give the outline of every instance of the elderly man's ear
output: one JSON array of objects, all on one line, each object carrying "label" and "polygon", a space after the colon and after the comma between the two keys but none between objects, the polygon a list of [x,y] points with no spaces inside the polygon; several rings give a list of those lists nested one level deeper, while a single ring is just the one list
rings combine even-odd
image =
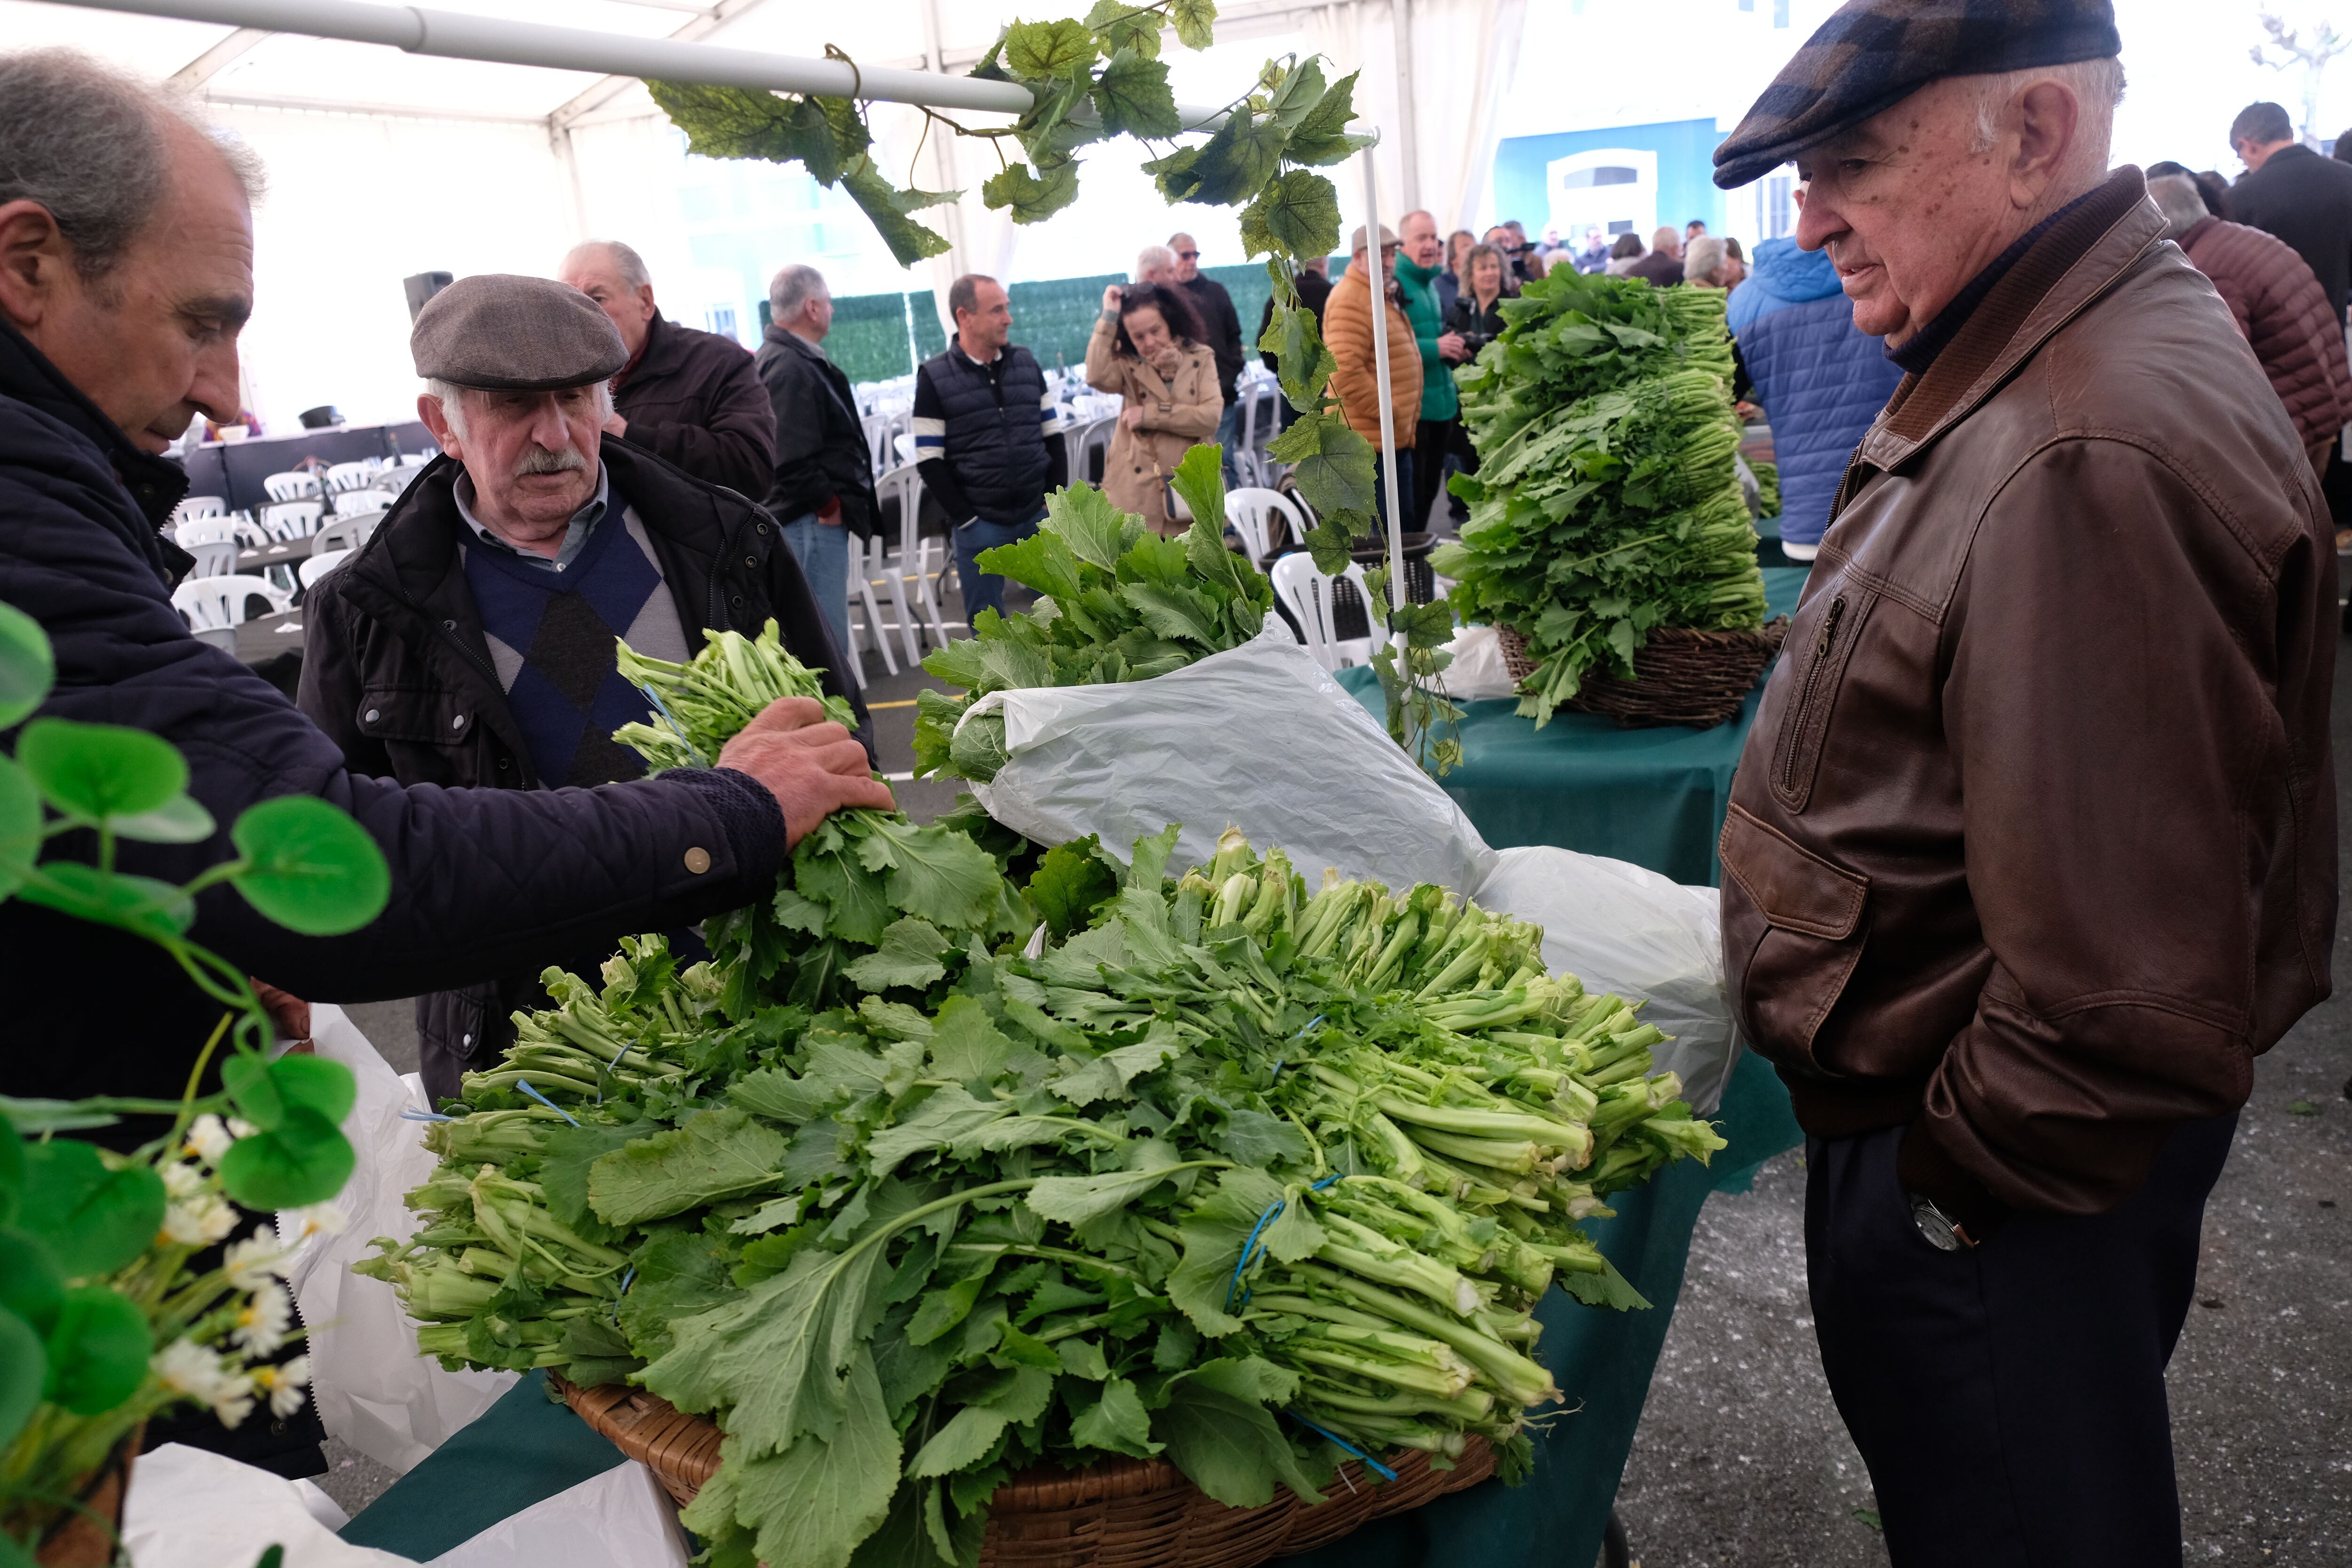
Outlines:
[{"label": "elderly man's ear", "polygon": [[[2061,82],[2046,80],[2032,84],[2012,104],[1992,155],[2009,154],[2011,199],[2021,211],[2035,206],[2064,169],[2074,150],[2080,121],[2080,104],[2074,93]],[[2012,147],[2008,136],[2012,131],[2016,140]]]},{"label": "elderly man's ear", "polygon": [[71,267],[70,249],[50,212],[40,204],[27,199],[0,205],[0,310],[22,331],[37,328],[61,288],[67,285]]},{"label": "elderly man's ear", "polygon": [[417,399],[418,417],[426,426],[442,451],[455,460],[463,461],[462,440],[452,428],[441,398],[428,394],[420,394]]}]

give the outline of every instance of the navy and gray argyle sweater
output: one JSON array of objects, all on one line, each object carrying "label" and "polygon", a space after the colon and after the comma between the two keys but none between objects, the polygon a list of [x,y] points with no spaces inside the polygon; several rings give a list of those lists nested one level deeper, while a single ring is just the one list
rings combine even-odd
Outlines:
[{"label": "navy and gray argyle sweater", "polygon": [[643,776],[642,760],[610,738],[614,728],[653,718],[646,694],[625,680],[615,668],[618,639],[653,658],[680,662],[688,657],[676,607],[643,526],[625,508],[617,520],[606,517],[572,558],[555,570],[468,539],[464,549],[465,569],[496,669],[530,751],[532,766],[541,784],[589,786]]}]

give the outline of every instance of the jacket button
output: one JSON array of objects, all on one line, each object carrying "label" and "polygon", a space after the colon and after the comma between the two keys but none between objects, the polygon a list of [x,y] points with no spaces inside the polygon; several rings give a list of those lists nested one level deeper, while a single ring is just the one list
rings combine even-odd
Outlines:
[{"label": "jacket button", "polygon": [[740,608],[744,603],[743,595],[731,595],[730,602],[735,607]]},{"label": "jacket button", "polygon": [[688,848],[684,854],[683,860],[686,868],[689,873],[699,876],[708,872],[711,865],[711,856],[703,847],[697,846]]},{"label": "jacket button", "polygon": [[499,771],[506,771],[509,769],[511,759],[502,755],[498,759],[497,765]]},{"label": "jacket button", "polygon": [[744,559],[744,564],[748,567],[756,569],[759,563],[756,556],[747,555]]},{"label": "jacket button", "polygon": [[379,710],[370,709],[365,712],[363,721],[371,723],[376,722],[381,715]]},{"label": "jacket button", "polygon": [[470,1047],[472,1037],[470,1033],[461,1034],[461,1047]]},{"label": "jacket button", "polygon": [[449,631],[456,631],[456,623],[454,619],[446,619],[441,623],[444,629]]},{"label": "jacket button", "polygon": [[768,531],[768,524],[763,521],[755,523],[755,532],[763,536]]},{"label": "jacket button", "polygon": [[466,721],[466,715],[460,714],[453,717],[452,723],[453,729],[462,729]]}]

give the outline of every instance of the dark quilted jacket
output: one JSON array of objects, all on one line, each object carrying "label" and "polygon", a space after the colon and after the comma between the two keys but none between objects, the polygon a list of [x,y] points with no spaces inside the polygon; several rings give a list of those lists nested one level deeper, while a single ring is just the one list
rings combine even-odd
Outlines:
[{"label": "dark quilted jacket", "polygon": [[[191,765],[190,792],[221,825],[213,840],[192,846],[122,845],[122,868],[178,882],[233,855],[226,830],[245,806],[278,794],[312,793],[351,812],[382,846],[392,870],[392,901],[371,926],[341,939],[299,938],[263,920],[226,885],[199,894],[194,937],[247,972],[309,999],[339,1002],[404,997],[528,968],[631,932],[680,926],[770,892],[787,860],[784,827],[772,795],[745,774],[713,769],[587,791],[536,792],[407,787],[349,772],[339,750],[277,691],[228,655],[190,637],[168,597],[187,560],[156,531],[186,485],[176,466],[138,451],[23,338],[0,322],[0,598],[38,618],[55,645],[58,679],[45,714],[145,728],[176,743]],[[13,900],[0,904],[0,973],[10,999],[0,1043],[0,1092],[24,1096],[176,1096],[219,1013],[151,945]],[[691,847],[708,851],[708,870],[697,875],[685,863]],[[58,852],[87,854],[68,837]]]},{"label": "dark quilted jacket", "polygon": [[2271,234],[2240,224],[2209,216],[2194,225],[2177,239],[2193,264],[2211,280],[2254,353],[2307,447],[2335,438],[2352,419],[2352,368],[2347,363],[2344,324],[2331,316],[2326,295],[2313,270],[2293,247]]},{"label": "dark quilted jacket", "polygon": [[730,338],[678,325],[656,315],[638,361],[615,380],[615,409],[628,422],[625,437],[698,479],[755,499],[764,497],[772,480],[777,430],[774,412],[750,353]]}]

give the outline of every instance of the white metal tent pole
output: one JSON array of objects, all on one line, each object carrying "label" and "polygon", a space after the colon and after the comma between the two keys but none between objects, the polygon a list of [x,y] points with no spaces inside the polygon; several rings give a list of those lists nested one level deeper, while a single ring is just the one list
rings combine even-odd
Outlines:
[{"label": "white metal tent pole", "polygon": [[[1370,268],[1367,280],[1371,294],[1370,308],[1381,437],[1380,449],[1387,500],[1390,592],[1392,613],[1406,603],[1402,542],[1402,502],[1398,484],[1390,357],[1386,327],[1388,302],[1374,156],[1378,136],[1360,154],[1365,176],[1367,260]],[[1402,631],[1391,630],[1391,644],[1402,652],[1406,641]]]}]

